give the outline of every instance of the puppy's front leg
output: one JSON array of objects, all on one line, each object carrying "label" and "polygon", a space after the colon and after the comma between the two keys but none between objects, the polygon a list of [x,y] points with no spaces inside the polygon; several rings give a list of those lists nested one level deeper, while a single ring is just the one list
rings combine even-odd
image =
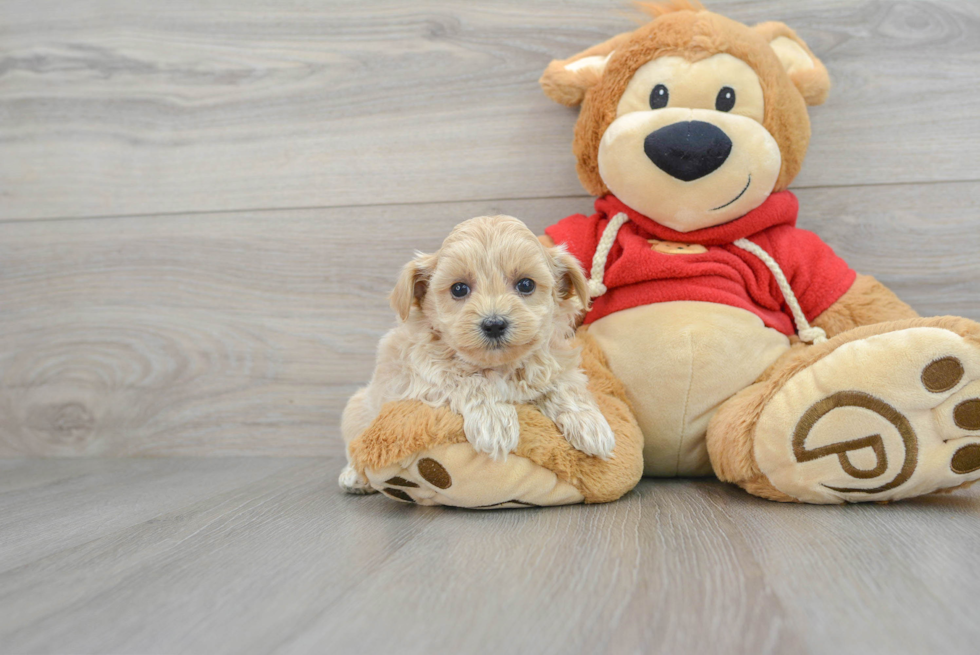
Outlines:
[{"label": "puppy's front leg", "polygon": [[464,420],[464,431],[468,441],[472,444],[475,450],[488,454],[495,460],[505,460],[508,453],[516,449],[520,439],[519,422],[515,405],[507,403],[485,400],[472,403],[463,408],[461,412]]},{"label": "puppy's front leg", "polygon": [[[369,387],[365,387],[357,391],[348,402],[342,414],[341,431],[345,444],[349,448],[351,442],[365,430],[375,418],[375,413],[371,411],[368,400]],[[347,493],[360,495],[377,492],[369,484],[351,465],[348,451],[348,462],[343,469],[338,480],[339,487]]]},{"label": "puppy's front leg", "polygon": [[367,481],[348,463],[344,467],[339,477],[338,482],[341,489],[346,493],[356,495],[376,494],[377,490],[373,489]]},{"label": "puppy's front leg", "polygon": [[591,394],[585,388],[565,387],[553,391],[540,400],[537,404],[542,413],[554,422],[568,442],[575,448],[585,453],[605,460],[611,458],[615,445],[615,436],[607,421],[598,408]]}]

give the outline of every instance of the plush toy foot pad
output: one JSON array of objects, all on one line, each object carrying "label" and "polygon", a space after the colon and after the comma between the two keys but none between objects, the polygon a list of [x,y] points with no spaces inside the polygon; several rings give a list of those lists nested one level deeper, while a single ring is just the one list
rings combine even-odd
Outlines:
[{"label": "plush toy foot pad", "polygon": [[435,447],[396,464],[380,469],[370,469],[366,471],[371,486],[393,499],[423,505],[448,505],[478,509],[491,509],[562,505],[584,502],[584,496],[571,484],[559,480],[553,472],[532,462],[526,458],[511,454],[503,461],[495,461],[487,455],[477,452],[467,443],[455,443]]},{"label": "plush toy foot pad", "polygon": [[754,452],[758,467],[776,490],[808,503],[830,503],[897,500],[963,485],[980,479],[980,343],[975,339],[941,327],[916,327],[888,332],[844,344],[789,378],[764,407],[755,429]]}]

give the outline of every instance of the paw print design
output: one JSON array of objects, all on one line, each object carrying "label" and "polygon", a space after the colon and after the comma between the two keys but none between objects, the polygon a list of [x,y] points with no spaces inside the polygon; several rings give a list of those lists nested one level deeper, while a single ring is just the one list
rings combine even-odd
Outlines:
[{"label": "paw print design", "polygon": [[777,489],[808,502],[853,502],[867,500],[896,500],[963,485],[980,479],[980,346],[950,331],[928,327],[897,331],[846,344],[792,377],[768,403],[757,428],[755,450],[759,466]]},{"label": "paw print design", "polygon": [[468,442],[441,445],[382,469],[368,469],[366,473],[371,486],[389,498],[402,502],[423,505],[446,505],[476,509],[517,508],[582,503],[585,497],[574,486],[561,480],[551,471],[515,454],[511,454],[504,461],[495,460],[488,455],[475,451]]}]

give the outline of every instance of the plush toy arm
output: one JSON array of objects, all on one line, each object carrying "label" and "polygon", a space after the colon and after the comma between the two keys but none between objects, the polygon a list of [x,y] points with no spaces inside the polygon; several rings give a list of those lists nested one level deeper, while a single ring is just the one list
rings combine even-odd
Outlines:
[{"label": "plush toy arm", "polygon": [[612,460],[601,460],[574,449],[549,419],[533,406],[517,406],[521,437],[517,447],[504,461],[494,461],[490,456],[476,451],[466,439],[462,418],[446,409],[433,409],[416,400],[384,404],[378,418],[348,446],[352,465],[368,479],[372,487],[394,499],[428,505],[448,505],[473,508],[510,507],[609,502],[631,490],[641,478],[643,438],[621,384],[609,370],[603,354],[584,328],[577,337],[582,349],[582,367],[589,378],[589,388],[616,437]]},{"label": "plush toy arm", "polygon": [[830,307],[818,316],[812,323],[825,331],[830,338],[853,328],[885,322],[918,317],[918,313],[891,291],[873,277],[859,274],[849,290]]},{"label": "plush toy arm", "polygon": [[399,401],[385,404],[378,416],[361,435],[351,442],[349,451],[356,470],[362,474],[368,468],[382,468],[409,457],[420,450],[445,443],[457,443],[465,440],[462,417],[445,408],[432,409],[420,401]]}]

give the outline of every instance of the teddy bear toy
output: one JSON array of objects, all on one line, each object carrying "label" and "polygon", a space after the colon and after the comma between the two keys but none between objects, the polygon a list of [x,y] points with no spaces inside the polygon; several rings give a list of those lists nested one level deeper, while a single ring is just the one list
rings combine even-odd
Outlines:
[{"label": "teddy bear toy", "polygon": [[475,452],[465,439],[459,416],[415,402],[392,403],[348,448],[353,462],[374,488],[399,501],[469,507],[506,507],[611,501],[630,490],[642,476],[716,476],[765,499],[822,504],[898,500],[962,486],[980,479],[980,325],[960,317],[923,318],[874,278],[856,273],[813,233],[796,228],[798,201],[787,189],[801,167],[811,134],[807,106],[823,103],[831,86],[826,68],[790,27],[774,21],[749,27],[684,0],[644,5],[651,21],[547,67],[540,81],[545,93],[560,104],[581,107],[572,142],[581,184],[596,200],[594,214],[569,216],[546,229],[541,241],[564,244],[588,273],[592,305],[577,333],[591,390],[618,439],[612,459],[602,460],[571,450],[552,423],[531,407],[519,407],[521,438],[517,449],[502,462]]}]

